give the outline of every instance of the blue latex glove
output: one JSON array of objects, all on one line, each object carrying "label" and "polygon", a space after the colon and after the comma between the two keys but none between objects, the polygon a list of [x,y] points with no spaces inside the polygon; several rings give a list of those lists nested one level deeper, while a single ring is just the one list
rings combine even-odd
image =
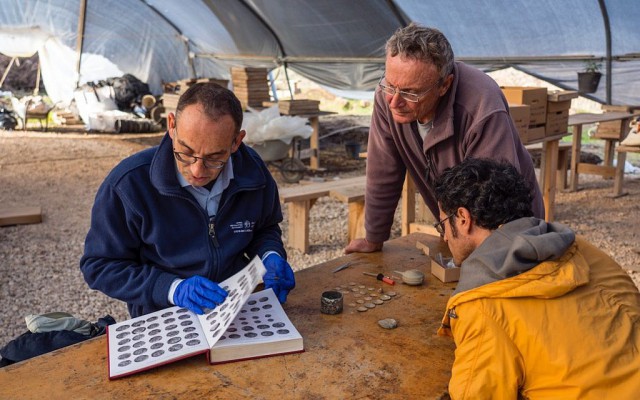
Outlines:
[{"label": "blue latex glove", "polygon": [[295,279],[293,270],[287,261],[277,254],[271,253],[263,262],[267,271],[263,278],[265,289],[272,288],[281,303],[285,303],[289,291],[295,287]]},{"label": "blue latex glove", "polygon": [[217,284],[204,277],[198,276],[194,276],[184,280],[176,287],[173,298],[173,303],[178,306],[184,307],[197,314],[203,314],[205,308],[212,309],[218,305],[223,303],[228,293]]}]

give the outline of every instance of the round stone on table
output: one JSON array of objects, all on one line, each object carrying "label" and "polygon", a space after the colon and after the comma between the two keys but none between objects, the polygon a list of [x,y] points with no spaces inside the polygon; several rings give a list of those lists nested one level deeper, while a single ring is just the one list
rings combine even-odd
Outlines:
[{"label": "round stone on table", "polygon": [[386,318],[388,319],[383,319],[378,321],[378,323],[382,328],[387,329],[393,329],[397,327],[397,322],[396,320],[391,318]]}]

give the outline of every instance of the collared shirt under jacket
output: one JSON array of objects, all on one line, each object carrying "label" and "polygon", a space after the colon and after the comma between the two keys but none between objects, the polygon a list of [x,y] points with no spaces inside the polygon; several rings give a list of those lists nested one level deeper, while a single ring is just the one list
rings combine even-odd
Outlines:
[{"label": "collared shirt under jacket", "polygon": [[175,279],[199,275],[219,283],[242,269],[254,255],[261,256],[271,250],[286,257],[281,237],[280,223],[282,216],[276,183],[257,153],[243,144],[232,154],[234,178],[224,192],[215,218],[211,219],[194,198],[178,181],[170,136],[166,134],[159,146],[145,150],[126,159],[113,169],[98,191],[92,212],[91,225],[85,244],[85,252],[79,265],[89,286],[117,299],[127,302],[130,314],[134,317],[171,306],[167,299],[170,286]]}]

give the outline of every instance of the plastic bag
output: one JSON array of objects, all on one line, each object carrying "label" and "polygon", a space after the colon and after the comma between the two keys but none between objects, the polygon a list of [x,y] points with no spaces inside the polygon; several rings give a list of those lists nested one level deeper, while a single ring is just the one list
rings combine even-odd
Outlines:
[{"label": "plastic bag", "polygon": [[244,114],[242,129],[247,132],[244,142],[250,145],[256,143],[261,143],[270,140],[280,140],[288,144],[296,137],[305,139],[311,136],[313,129],[308,123],[308,119],[296,116],[280,116],[278,104],[260,111],[250,110]]}]

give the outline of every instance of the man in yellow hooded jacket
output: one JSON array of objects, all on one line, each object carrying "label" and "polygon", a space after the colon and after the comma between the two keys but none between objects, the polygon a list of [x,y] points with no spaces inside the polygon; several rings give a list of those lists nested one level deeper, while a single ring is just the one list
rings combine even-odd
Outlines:
[{"label": "man in yellow hooded jacket", "polygon": [[436,185],[440,221],[435,225],[448,244],[456,264],[461,267],[460,280],[449,302],[438,334],[452,336],[456,344],[455,359],[448,391],[452,399],[640,399],[640,294],[632,281],[616,262],[565,226],[532,217],[530,188],[512,165],[485,159],[468,159],[443,173]]}]

